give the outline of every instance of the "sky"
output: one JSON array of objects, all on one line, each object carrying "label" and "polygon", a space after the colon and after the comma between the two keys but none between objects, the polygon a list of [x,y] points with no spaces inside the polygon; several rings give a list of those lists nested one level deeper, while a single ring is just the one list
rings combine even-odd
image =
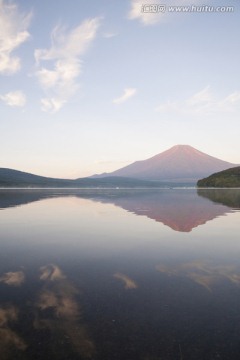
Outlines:
[{"label": "sky", "polygon": [[68,178],[76,178],[116,170],[135,161],[149,158],[177,144],[188,144],[208,154],[240,165],[240,3],[236,0],[95,0],[0,0],[0,167],[11,168],[45,176]]}]

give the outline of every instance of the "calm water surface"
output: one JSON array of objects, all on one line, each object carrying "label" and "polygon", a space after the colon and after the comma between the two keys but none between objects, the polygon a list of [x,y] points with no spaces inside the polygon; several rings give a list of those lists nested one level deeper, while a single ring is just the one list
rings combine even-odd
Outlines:
[{"label": "calm water surface", "polygon": [[49,359],[65,360],[69,359],[124,360],[240,359],[240,190],[206,190],[182,189],[148,190],[0,190],[0,359],[28,360]]}]

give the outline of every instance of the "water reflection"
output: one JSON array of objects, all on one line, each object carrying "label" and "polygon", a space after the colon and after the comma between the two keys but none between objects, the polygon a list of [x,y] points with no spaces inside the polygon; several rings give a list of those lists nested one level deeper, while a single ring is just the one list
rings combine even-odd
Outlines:
[{"label": "water reflection", "polygon": [[196,283],[206,288],[207,290],[212,291],[214,285],[223,283],[221,281],[227,281],[234,285],[240,286],[240,267],[235,265],[215,265],[205,261],[199,260],[172,266],[167,266],[160,264],[156,266],[156,270],[169,276],[180,277],[186,277],[190,279]]},{"label": "water reflection", "polygon": [[64,197],[72,197],[112,204],[140,216],[144,216],[162,223],[167,226],[176,231],[185,232],[190,232],[194,228],[205,223],[230,212],[234,209],[240,209],[240,190],[233,190],[229,189],[225,190],[220,189],[216,190],[207,190],[201,189],[197,190],[181,189],[166,189],[162,190],[82,190],[45,190],[44,192],[41,190],[27,190],[23,191],[19,190],[4,191],[0,191],[0,209],[17,206],[49,198]]},{"label": "water reflection", "polygon": [[17,271],[19,272],[8,272],[4,274],[4,275],[0,277],[0,282],[4,283],[11,286],[21,286],[25,279],[25,276],[23,272],[21,271]]},{"label": "water reflection", "polygon": [[240,189],[198,189],[197,193],[200,196],[208,199],[215,203],[219,203],[225,205],[234,209],[240,209]]},{"label": "water reflection", "polygon": [[13,330],[11,328],[18,320],[18,311],[16,307],[9,305],[4,307],[0,307],[0,339],[1,359],[6,360],[11,359],[15,351],[24,351],[27,346],[23,339]]},{"label": "water reflection", "polygon": [[[78,354],[83,359],[91,359],[95,351],[94,345],[88,334],[87,330],[82,320],[82,310],[76,296],[79,294],[78,289],[70,282],[59,267],[53,263],[40,268],[39,283],[36,299],[27,298],[25,303],[20,303],[16,305],[9,304],[0,306],[0,337],[1,359],[13,359],[14,351],[25,351],[28,358],[36,345],[34,338],[34,334],[41,339],[41,333],[47,333],[51,340],[47,347],[48,354],[55,354],[56,358],[60,358],[61,352],[67,351],[69,353],[72,348],[73,354]],[[17,272],[7,272],[1,276],[0,281],[6,285],[18,287],[25,285],[26,289],[22,289],[23,294],[28,287],[26,282],[24,285],[25,275],[22,271]],[[32,322],[28,322],[27,335],[31,330],[33,337],[30,343],[22,338],[13,328],[21,328],[20,317],[24,324],[23,315],[26,316],[30,309]],[[21,293],[16,294],[16,299]],[[35,279],[36,284],[38,279]]]},{"label": "water reflection", "polygon": [[53,340],[56,335],[56,344],[53,344],[53,348],[60,341],[70,343],[77,352],[84,358],[91,358],[94,352],[94,344],[90,339],[84,326],[81,322],[81,310],[79,304],[76,300],[75,297],[78,292],[75,286],[69,282],[66,277],[58,266],[51,264],[40,268],[40,279],[43,283],[43,286],[39,294],[36,304],[37,311],[34,326],[37,329],[49,329],[53,335]]},{"label": "water reflection", "polygon": [[145,216],[158,222],[160,222],[176,231],[185,232],[190,232],[194,228],[227,213],[231,211],[229,208],[221,205],[213,206],[211,202],[207,201],[200,197],[200,199],[195,190],[176,190],[172,189],[158,192],[127,193],[113,196],[111,199],[102,198],[101,201],[105,203],[110,202],[120,207],[137,215]]},{"label": "water reflection", "polygon": [[138,286],[134,280],[133,280],[128,276],[124,274],[120,273],[115,273],[113,276],[117,279],[121,281],[122,283],[123,281],[124,287],[126,290],[131,289],[136,289]]},{"label": "water reflection", "polygon": [[33,190],[35,191],[29,190],[20,189],[16,190],[1,190],[0,188],[0,210],[6,208],[19,206],[28,204],[29,203],[52,197],[57,196],[58,193],[54,191],[49,191],[47,190],[43,192],[42,190]]}]

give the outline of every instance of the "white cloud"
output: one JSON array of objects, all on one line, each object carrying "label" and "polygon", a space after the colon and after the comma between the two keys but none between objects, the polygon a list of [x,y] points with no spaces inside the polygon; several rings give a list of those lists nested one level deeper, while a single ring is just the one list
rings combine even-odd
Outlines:
[{"label": "white cloud", "polygon": [[117,36],[119,34],[112,32],[105,32],[103,35],[103,37],[109,39],[107,38],[112,38]]},{"label": "white cloud", "polygon": [[[81,73],[81,56],[85,53],[96,36],[97,30],[100,24],[100,20],[97,18],[93,18],[85,21],[79,26],[67,32],[66,28],[57,26],[53,31],[51,35],[52,45],[49,49],[35,49],[35,55],[36,63],[38,68],[36,76],[44,90],[48,93],[47,97],[41,100],[43,110],[46,111],[55,112],[61,109],[61,108],[78,89],[77,79]],[[50,68],[44,67],[40,68],[40,64],[45,61],[50,63]]]},{"label": "white cloud", "polygon": [[222,105],[226,107],[226,106],[231,107],[233,107],[237,105],[240,105],[240,91],[237,91],[227,96],[224,100]]},{"label": "white cloud", "polygon": [[163,12],[155,12],[157,13],[148,12],[148,5],[153,5],[151,4],[157,5],[161,5],[163,1],[159,0],[154,0],[156,1],[148,0],[132,0],[131,3],[131,8],[128,14],[128,18],[132,20],[133,20],[137,19],[145,25],[151,25],[159,22],[163,20],[166,16],[167,15]]},{"label": "white cloud", "polygon": [[41,99],[41,109],[46,112],[52,112],[52,113],[56,112],[60,110],[64,104],[65,103],[63,99],[51,98],[45,98]]},{"label": "white cloud", "polygon": [[209,103],[214,101],[214,97],[210,90],[210,89],[209,85],[202,90],[192,96],[186,101],[188,105],[192,106],[199,105],[203,105],[207,103],[209,104]]},{"label": "white cloud", "polygon": [[[191,0],[193,1],[185,0],[181,0],[181,5],[178,0],[170,0],[166,1],[160,0],[131,0],[131,6],[130,10],[128,14],[128,18],[132,20],[139,20],[142,24],[147,25],[152,25],[163,22],[169,20],[169,17],[175,15],[186,14],[186,11],[170,11],[170,7],[173,6],[181,7],[183,9],[184,6],[202,5],[202,0]],[[206,4],[209,0],[206,0],[205,3]]]},{"label": "white cloud", "polygon": [[2,0],[0,0],[0,74],[12,74],[16,72],[20,69],[21,65],[20,58],[12,54],[15,49],[16,49],[29,38],[30,34],[27,30],[29,26],[31,17],[31,13],[25,15],[20,13],[16,4]]},{"label": "white cloud", "polygon": [[113,103],[118,104],[122,103],[126,101],[130,98],[136,94],[136,89],[134,88],[127,88],[125,89],[124,90],[124,94],[120,97],[113,100]]},{"label": "white cloud", "polygon": [[21,107],[25,106],[26,102],[26,98],[25,94],[21,91],[13,91],[4,95],[0,95],[0,99],[8,105],[14,107]]},{"label": "white cloud", "polygon": [[171,114],[175,116],[182,114],[183,115],[210,115],[216,113],[237,113],[240,109],[240,91],[237,91],[221,99],[214,95],[211,91],[209,86],[208,86],[197,93],[186,99],[182,101],[169,101],[160,105],[155,110],[164,114]]}]

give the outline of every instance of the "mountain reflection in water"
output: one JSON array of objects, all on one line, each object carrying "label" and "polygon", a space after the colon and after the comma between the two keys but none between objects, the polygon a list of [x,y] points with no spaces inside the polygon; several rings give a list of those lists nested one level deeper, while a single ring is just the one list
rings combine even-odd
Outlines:
[{"label": "mountain reflection in water", "polygon": [[[221,203],[215,206],[210,202],[198,197],[195,191],[179,189],[175,190],[173,189],[157,192],[149,192],[122,194],[114,196],[110,200],[103,197],[101,201],[105,203],[110,202],[120,207],[137,215],[146,216],[149,218],[168,226],[174,230],[182,232],[189,232],[194,228],[227,213],[231,211],[227,206],[222,206]],[[201,192],[197,193],[201,196]],[[206,194],[205,197],[209,197]]]},{"label": "mountain reflection in water", "polygon": [[82,198],[113,204],[137,215],[145,216],[158,222],[160,222],[176,231],[185,232],[190,232],[194,228],[218,217],[230,212],[234,209],[240,209],[240,190],[222,189],[205,189],[192,190],[190,189],[181,189],[147,190],[65,190],[61,190],[28,190],[22,191],[18,190],[0,191],[0,209],[11,207],[24,205],[32,202],[50,198],[65,197],[73,196],[77,198]]}]

